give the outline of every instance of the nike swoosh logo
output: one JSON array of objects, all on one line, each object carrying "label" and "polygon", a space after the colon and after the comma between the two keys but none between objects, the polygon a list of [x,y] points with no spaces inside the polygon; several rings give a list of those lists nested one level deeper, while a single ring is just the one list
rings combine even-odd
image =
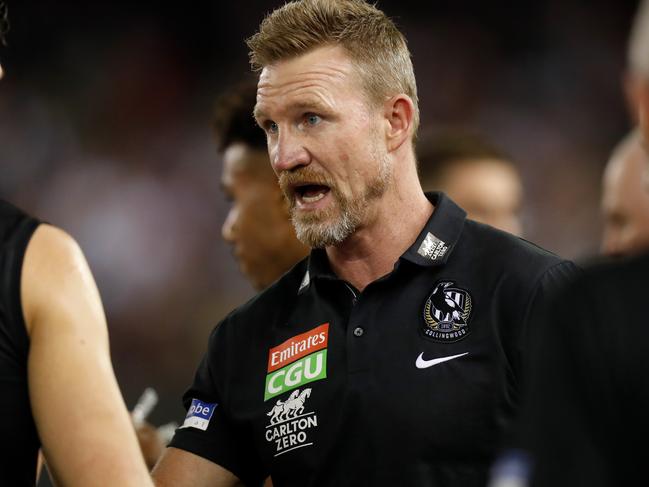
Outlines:
[{"label": "nike swoosh logo", "polygon": [[418,357],[416,361],[416,367],[419,369],[423,369],[431,367],[441,363],[455,359],[463,356],[468,354],[470,352],[467,352],[460,354],[449,356],[428,360],[423,360],[423,351]]}]

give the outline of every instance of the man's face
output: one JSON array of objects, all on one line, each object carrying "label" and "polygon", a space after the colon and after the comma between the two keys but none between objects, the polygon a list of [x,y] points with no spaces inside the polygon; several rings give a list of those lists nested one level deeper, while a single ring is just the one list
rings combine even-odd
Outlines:
[{"label": "man's face", "polygon": [[634,254],[649,249],[649,194],[643,186],[643,174],[646,170],[648,156],[644,150],[638,138],[631,145],[622,149],[608,165],[603,178],[603,187],[602,208],[604,219],[604,234],[602,244],[602,251],[608,255],[621,255]]},{"label": "man's face", "polygon": [[286,205],[275,176],[269,165],[268,157],[265,151],[253,149],[244,144],[238,143],[228,147],[224,153],[222,177],[222,188],[233,202],[222,228],[223,239],[233,245],[233,252],[242,270],[257,290],[263,289],[272,283],[307,253],[307,249],[296,239],[295,233],[290,223]]},{"label": "man's face", "polygon": [[467,212],[469,218],[487,224],[516,235],[522,235],[522,225],[520,219],[520,212],[522,201],[522,186],[516,171],[501,161],[490,159],[481,159],[468,161],[459,161],[448,169],[440,182],[440,188],[445,193]]},{"label": "man's face", "polygon": [[[632,120],[638,123],[642,139],[641,143],[645,152],[649,155],[649,80],[647,80],[647,76],[641,73],[632,71],[627,73],[626,84],[626,98],[631,108],[632,116]],[[642,177],[645,192],[649,192],[649,157],[645,162],[644,171]]]},{"label": "man's face", "polygon": [[292,220],[299,239],[311,247],[324,247],[341,243],[369,222],[373,213],[373,203],[381,198],[391,184],[391,167],[382,133],[383,121],[382,107],[374,107],[369,104],[363,91],[357,70],[341,47],[320,47],[294,59],[281,61],[264,68],[260,77],[255,115],[259,124],[267,132],[269,156],[289,205]]}]

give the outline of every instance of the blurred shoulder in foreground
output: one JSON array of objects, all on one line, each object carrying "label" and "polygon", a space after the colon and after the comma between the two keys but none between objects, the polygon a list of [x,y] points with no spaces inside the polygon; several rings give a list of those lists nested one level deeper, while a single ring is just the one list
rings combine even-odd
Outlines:
[{"label": "blurred shoulder in foreground", "polygon": [[0,214],[2,297],[2,376],[8,378],[0,386],[13,388],[14,393],[8,402],[6,393],[0,394],[7,417],[17,419],[2,428],[14,429],[12,437],[21,437],[20,445],[4,449],[0,461],[4,463],[2,471],[13,481],[18,477],[33,484],[36,474],[36,456],[40,441],[52,477],[60,485],[150,485],[150,479],[136,440],[135,433],[112,368],[106,322],[100,297],[83,252],[72,237],[57,227],[42,223],[3,201]]}]

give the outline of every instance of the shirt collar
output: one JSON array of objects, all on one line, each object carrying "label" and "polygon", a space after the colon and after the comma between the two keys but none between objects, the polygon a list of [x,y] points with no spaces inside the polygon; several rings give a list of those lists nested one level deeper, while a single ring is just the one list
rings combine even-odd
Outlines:
[{"label": "shirt collar", "polygon": [[[463,228],[467,213],[442,192],[427,192],[426,196],[435,208],[431,216],[413,244],[400,258],[422,266],[432,266],[445,264],[456,245]],[[325,249],[313,249],[308,257],[307,269],[301,283],[298,294],[307,289],[314,278],[321,278],[338,279],[330,266]]]},{"label": "shirt collar", "polygon": [[308,259],[307,270],[300,287],[301,290],[309,285],[311,280],[315,278],[324,278],[337,279],[337,277],[331,268],[325,249],[312,249]]},{"label": "shirt collar", "polygon": [[422,266],[432,266],[445,264],[454,249],[462,231],[466,217],[466,212],[442,192],[427,192],[426,196],[435,208],[431,216],[413,244],[400,258]]}]

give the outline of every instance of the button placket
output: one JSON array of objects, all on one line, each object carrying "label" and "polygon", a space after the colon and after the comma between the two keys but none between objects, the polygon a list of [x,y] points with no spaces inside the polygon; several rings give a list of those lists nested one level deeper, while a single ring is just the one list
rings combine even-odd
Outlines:
[{"label": "button placket", "polygon": [[371,368],[370,353],[371,343],[367,319],[368,312],[372,307],[371,297],[364,293],[356,297],[356,302],[352,307],[348,323],[347,339],[348,353],[348,363],[349,371],[354,379],[362,381],[366,374]]}]

